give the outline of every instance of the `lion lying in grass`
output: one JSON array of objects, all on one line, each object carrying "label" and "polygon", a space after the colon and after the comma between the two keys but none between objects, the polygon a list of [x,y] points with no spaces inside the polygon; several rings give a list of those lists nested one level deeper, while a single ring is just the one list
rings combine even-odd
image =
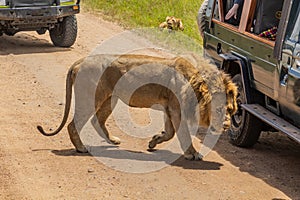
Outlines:
[{"label": "lion lying in grass", "polygon": [[163,29],[166,28],[169,30],[177,30],[175,31],[179,30],[183,31],[184,29],[183,23],[182,23],[181,19],[177,18],[173,16],[167,16],[166,19],[166,21],[161,23],[159,26],[159,28]]},{"label": "lion lying in grass", "polygon": [[[222,108],[226,114],[222,127],[229,128],[231,116],[236,112],[237,108],[236,100],[237,92],[237,88],[228,75],[221,72],[204,60],[197,61],[199,66],[195,66],[187,59],[181,57],[177,57],[169,59],[142,55],[100,55],[90,56],[75,63],[69,70],[66,81],[66,102],[64,116],[60,126],[57,130],[51,133],[46,133],[40,125],[38,129],[43,135],[50,136],[57,134],[64,126],[67,120],[71,105],[72,91],[72,86],[74,86],[75,96],[75,112],[73,120],[68,124],[68,130],[70,138],[77,151],[82,152],[88,152],[80,139],[79,134],[85,123],[95,114],[97,120],[107,140],[114,144],[120,144],[120,139],[110,134],[106,128],[105,123],[116,104],[116,99],[120,99],[132,107],[149,108],[158,103],[162,106],[166,116],[165,125],[165,130],[160,134],[154,135],[152,139],[149,143],[149,148],[153,149],[156,145],[169,140],[173,137],[176,131],[182,148],[185,152],[184,154],[187,159],[201,159],[201,155],[198,154],[191,143],[191,136],[185,128],[182,132],[178,132],[180,125],[186,123],[189,119],[183,119],[181,104],[190,106],[189,112],[194,112],[198,110],[199,121],[197,122],[200,126],[209,127],[211,120],[211,102],[213,93],[222,92],[226,94],[224,106]],[[138,82],[145,83],[146,78],[154,83],[148,82],[140,87],[135,88],[134,92],[130,93],[130,85]],[[165,85],[159,84],[155,84],[155,79],[161,79],[164,81]],[[192,104],[191,100],[191,95],[195,95],[197,103]],[[192,88],[192,92],[187,92],[187,85]],[[172,91],[174,85],[178,91]],[[178,73],[177,79],[174,72]],[[122,84],[116,84],[122,80]],[[86,74],[80,77],[79,74]],[[138,69],[142,66],[142,71]],[[118,89],[119,93],[114,92]],[[169,69],[171,73],[168,74]],[[182,102],[178,99],[181,98]]]}]

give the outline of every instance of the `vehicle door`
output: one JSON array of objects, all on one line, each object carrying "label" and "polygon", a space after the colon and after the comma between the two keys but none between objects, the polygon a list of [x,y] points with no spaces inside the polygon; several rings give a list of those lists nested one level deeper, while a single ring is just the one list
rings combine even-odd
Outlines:
[{"label": "vehicle door", "polygon": [[282,57],[281,66],[279,70],[279,99],[281,107],[281,111],[284,116],[291,122],[295,125],[299,127],[300,125],[300,35],[300,0],[295,0],[292,5],[289,20],[286,31],[286,34],[283,46],[282,53]]}]

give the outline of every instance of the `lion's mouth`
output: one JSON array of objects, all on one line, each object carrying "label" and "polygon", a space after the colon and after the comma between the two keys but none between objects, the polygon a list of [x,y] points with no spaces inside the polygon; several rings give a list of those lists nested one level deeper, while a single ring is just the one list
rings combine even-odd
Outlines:
[{"label": "lion's mouth", "polygon": [[223,123],[223,127],[224,131],[228,130],[229,129],[231,125],[230,121],[226,121]]},{"label": "lion's mouth", "polygon": [[173,29],[173,24],[172,23],[168,23],[168,29]]}]

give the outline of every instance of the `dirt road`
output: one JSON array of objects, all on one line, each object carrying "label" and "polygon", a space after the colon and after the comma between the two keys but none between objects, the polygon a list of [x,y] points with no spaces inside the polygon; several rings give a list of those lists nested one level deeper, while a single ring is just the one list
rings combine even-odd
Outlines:
[{"label": "dirt road", "polygon": [[[226,135],[223,135],[214,149],[203,161],[187,161],[181,157],[169,166],[154,172],[133,174],[115,170],[105,165],[90,155],[76,153],[68,137],[66,127],[59,135],[50,138],[40,135],[36,129],[37,124],[42,124],[46,127],[55,128],[60,122],[64,106],[65,78],[68,67],[76,60],[89,54],[98,44],[123,31],[120,27],[83,11],[78,17],[79,35],[76,44],[70,49],[54,48],[50,42],[48,34],[41,36],[31,32],[18,33],[14,37],[2,36],[0,44],[0,86],[1,90],[0,101],[0,199],[149,199],[300,199],[300,146],[282,135],[264,133],[259,142],[253,149],[243,149],[235,147],[229,144]],[[136,143],[136,148],[144,151],[147,146]],[[146,117],[139,115],[139,120],[147,121]],[[112,122],[109,127],[117,131]],[[130,136],[125,139],[130,140]]]}]

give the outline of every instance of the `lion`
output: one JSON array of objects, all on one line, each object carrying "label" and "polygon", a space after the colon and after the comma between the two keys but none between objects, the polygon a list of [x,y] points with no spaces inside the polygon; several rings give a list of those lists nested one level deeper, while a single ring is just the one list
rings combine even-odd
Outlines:
[{"label": "lion", "polygon": [[183,23],[182,22],[180,18],[177,18],[173,16],[167,16],[166,19],[166,21],[161,23],[159,26],[159,28],[163,29],[166,28],[169,30],[179,30],[183,31],[184,29]]},{"label": "lion", "polygon": [[[66,99],[64,115],[60,126],[54,131],[47,134],[41,126],[36,127],[44,136],[53,136],[60,132],[66,123],[70,111],[72,95],[72,88],[74,85],[75,97],[75,111],[73,119],[68,126],[68,131],[71,141],[78,152],[84,153],[88,151],[80,139],[79,134],[86,122],[94,115],[93,121],[97,122],[103,131],[105,139],[110,143],[117,145],[120,144],[120,139],[109,133],[105,125],[106,121],[112,112],[116,104],[116,100],[120,99],[128,105],[132,107],[147,108],[153,108],[153,104],[160,104],[163,108],[166,117],[164,131],[159,134],[154,135],[149,142],[149,150],[154,149],[156,145],[167,141],[174,137],[176,131],[181,146],[184,151],[185,158],[191,160],[198,160],[202,159],[201,155],[195,150],[191,141],[191,137],[186,128],[179,132],[180,126],[185,127],[186,120],[183,120],[184,115],[179,98],[181,98],[184,105],[189,107],[187,115],[191,120],[196,114],[199,118],[198,125],[205,127],[209,127],[212,119],[211,114],[211,103],[215,93],[225,92],[226,96],[224,106],[220,109],[224,110],[225,116],[221,125],[222,129],[229,129],[231,117],[237,110],[236,97],[237,99],[237,87],[231,80],[230,76],[220,71],[214,66],[204,59],[196,60],[195,64],[188,59],[183,57],[166,58],[143,55],[124,54],[126,55],[99,55],[89,56],[74,63],[69,69],[66,80]],[[140,82],[144,83],[146,79],[150,80],[161,79],[165,82],[161,84],[155,84],[150,82],[136,88],[130,94],[130,85],[136,83]],[[192,104],[191,97],[194,94],[196,98],[196,102]],[[171,91],[174,85],[178,92]],[[186,89],[190,86],[191,90]],[[175,72],[180,75],[176,76]]]}]

